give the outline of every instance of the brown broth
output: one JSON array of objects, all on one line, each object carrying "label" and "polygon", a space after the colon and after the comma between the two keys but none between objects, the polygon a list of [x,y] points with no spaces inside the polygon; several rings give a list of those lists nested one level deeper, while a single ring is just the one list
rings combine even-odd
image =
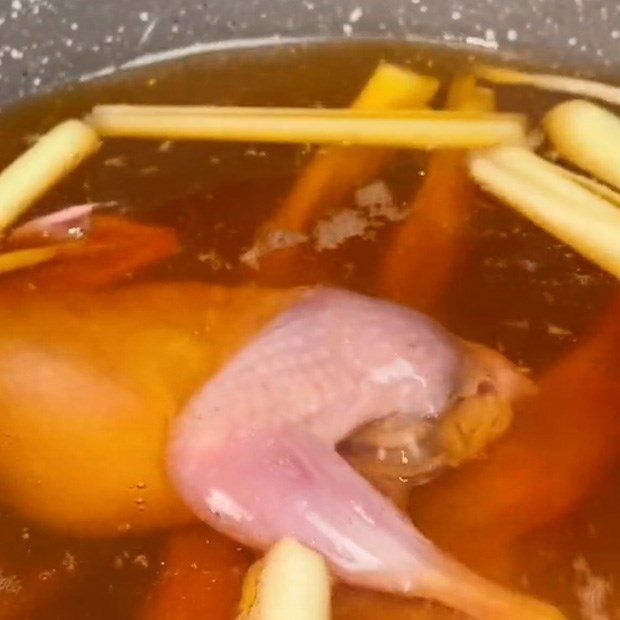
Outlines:
[{"label": "brown broth", "polygon": [[[239,256],[251,243],[256,230],[285,196],[309,156],[308,148],[264,145],[147,142],[116,139],[105,144],[100,153],[42,200],[36,212],[89,201],[117,201],[117,210],[141,220],[175,227],[183,242],[182,254],[134,276],[135,280],[199,280],[232,285],[256,280],[256,273],[239,265]],[[467,62],[466,54],[407,45],[369,43],[311,44],[213,53],[144,68],[29,100],[5,111],[0,117],[0,167],[8,163],[25,147],[28,136],[41,132],[65,117],[84,114],[95,103],[111,102],[282,105],[347,105],[380,58],[395,60],[446,79]],[[505,207],[490,205],[482,195],[468,242],[469,259],[455,268],[451,283],[432,313],[458,335],[494,346],[537,375],[554,364],[593,330],[617,287],[615,281]],[[58,537],[4,510],[0,515],[0,618],[157,618],[143,610],[159,604],[153,585],[169,570],[163,551],[168,534],[100,541]],[[474,569],[553,601],[574,618],[581,618],[575,592],[575,558],[584,557],[593,573],[612,584],[620,578],[620,535],[616,525],[619,468],[598,481],[571,513],[520,539],[505,559],[501,552],[467,556]],[[325,282],[372,293],[378,260],[388,244],[393,223],[379,229],[373,239],[352,239],[334,252],[304,252],[292,283]],[[449,614],[409,601],[339,587],[335,596],[336,619],[441,618]],[[221,569],[197,566],[189,556],[184,569],[210,571],[212,588],[199,596],[216,596],[227,588],[234,593],[248,556],[232,542],[222,541],[204,527],[204,538],[212,537],[223,551]],[[426,157],[418,153],[402,153],[395,163],[381,173],[399,204],[407,204],[422,180]],[[558,97],[525,89],[499,89],[502,110],[525,110],[535,119]],[[620,594],[608,593],[609,610],[620,608]],[[214,610],[210,619],[225,618],[228,613]],[[438,538],[449,541],[448,533],[439,531]],[[510,560],[510,571],[502,568]]]}]

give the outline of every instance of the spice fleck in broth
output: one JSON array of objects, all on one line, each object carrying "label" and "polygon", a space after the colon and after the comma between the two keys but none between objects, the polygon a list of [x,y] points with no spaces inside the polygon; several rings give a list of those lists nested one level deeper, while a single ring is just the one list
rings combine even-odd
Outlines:
[{"label": "spice fleck in broth", "polygon": [[[134,390],[157,403],[167,424],[200,383],[288,304],[298,285],[323,285],[391,299],[423,311],[460,337],[498,350],[539,385],[535,405],[517,407],[510,428],[473,460],[448,471],[413,471],[392,481],[370,478],[397,501],[423,534],[483,577],[553,604],[571,619],[614,618],[620,602],[614,585],[620,575],[620,541],[615,530],[618,436],[620,432],[617,281],[613,277],[523,217],[478,189],[468,175],[462,151],[389,150],[355,146],[335,157],[343,189],[325,193],[317,221],[282,238],[268,235],[317,150],[309,145],[124,139],[106,140],[98,152],[39,200],[28,218],[71,205],[96,204],[92,236],[92,248],[64,261],[0,276],[0,296],[7,309],[23,303],[23,318],[0,312],[7,330],[2,350],[11,354],[14,339],[34,337],[52,351],[57,344],[92,361],[92,373],[113,369]],[[257,554],[195,520],[176,497],[159,498],[157,487],[166,476],[157,446],[161,472],[151,480],[134,480],[118,492],[135,505],[135,521],[82,527],[89,506],[72,505],[71,497],[50,497],[44,509],[33,501],[7,502],[0,515],[0,618],[221,618],[234,618],[244,576]],[[1,116],[0,165],[8,165],[39,135],[66,118],[84,116],[97,104],[114,103],[344,108],[352,102],[381,59],[439,78],[443,84],[433,103],[441,107],[451,80],[471,66],[466,54],[428,48],[360,42],[343,44],[319,43],[208,54],[148,67],[54,93],[6,109]],[[339,585],[334,588],[333,612],[336,619],[458,617],[436,604]],[[496,86],[497,109],[527,113],[535,122],[566,97],[524,87]],[[203,354],[192,333],[199,304],[206,305],[214,353]],[[85,450],[84,471],[125,484],[112,463],[95,462],[98,452]],[[124,442],[124,429],[103,423],[105,441]],[[197,290],[195,283],[242,288],[244,294],[232,302],[227,288]],[[39,479],[29,473],[33,498],[48,496]],[[98,289],[112,290],[95,311],[88,302]],[[80,325],[89,312],[89,343],[70,327]],[[91,406],[92,424],[99,424],[108,392],[101,388],[102,410]],[[362,152],[367,159],[363,175],[347,168]],[[172,376],[170,392],[157,389],[159,375]],[[47,362],[50,357],[32,355],[21,367]],[[143,353],[133,353],[132,338],[139,330]],[[269,286],[283,290],[264,300],[259,291]],[[123,289],[143,285],[141,296],[125,295]],[[165,364],[156,359],[159,345],[168,351]],[[155,294],[164,283],[175,283],[166,295]],[[264,253],[263,239],[280,248]],[[79,401],[84,384],[66,402]],[[12,482],[0,487],[19,496]],[[8,451],[16,438],[5,436]],[[150,451],[136,443],[136,453]]]}]

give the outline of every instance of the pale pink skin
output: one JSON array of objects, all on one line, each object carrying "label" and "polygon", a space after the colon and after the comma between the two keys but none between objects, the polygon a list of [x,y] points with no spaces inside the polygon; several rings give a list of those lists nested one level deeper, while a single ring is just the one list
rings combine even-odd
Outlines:
[{"label": "pale pink skin", "polygon": [[[289,535],[324,554],[339,577],[350,584],[408,596],[430,598],[481,619],[561,618],[553,608],[486,582],[438,550],[406,518],[339,455],[333,446],[364,424],[396,412],[408,414],[413,420],[439,416],[459,389],[467,368],[476,363],[476,350],[466,346],[423,315],[386,302],[343,291],[316,288],[274,320],[194,396],[173,430],[168,459],[170,476],[182,498],[199,517],[217,529],[250,546],[264,548]],[[498,390],[512,389],[519,382],[516,371],[498,354],[487,352],[481,355],[482,375]]]},{"label": "pale pink skin", "polygon": [[84,204],[73,206],[35,218],[16,228],[9,234],[9,242],[19,244],[58,243],[77,239],[88,234],[91,227],[91,217],[96,204]]}]

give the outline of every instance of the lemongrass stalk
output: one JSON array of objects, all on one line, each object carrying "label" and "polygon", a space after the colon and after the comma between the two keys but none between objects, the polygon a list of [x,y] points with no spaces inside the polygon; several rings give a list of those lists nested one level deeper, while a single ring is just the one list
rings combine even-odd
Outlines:
[{"label": "lemongrass stalk", "polygon": [[589,191],[563,174],[557,167],[521,147],[499,147],[494,149],[472,153],[469,158],[469,167],[472,177],[487,191],[514,208],[536,224],[572,247],[584,256],[620,279],[620,211],[610,203]]},{"label": "lemongrass stalk", "polygon": [[571,179],[600,197],[608,201],[618,207],[620,207],[620,193],[614,190],[608,186],[597,181],[596,180],[563,168],[558,167],[566,177]]},{"label": "lemongrass stalk", "polygon": [[551,143],[561,157],[598,178],[620,189],[620,117],[601,107],[584,100],[572,100],[558,105],[548,112],[543,121],[544,128]]},{"label": "lemongrass stalk", "polygon": [[327,110],[321,115],[314,113],[308,116],[266,115],[192,115],[166,114],[138,115],[102,112],[95,109],[90,121],[93,127],[101,136],[158,139],[274,142],[279,143],[311,143],[428,149],[441,148],[473,148],[524,141],[524,120],[522,116],[510,114],[479,114],[448,112],[426,112],[402,114],[394,113],[380,116],[336,113]]},{"label": "lemongrass stalk", "polygon": [[284,539],[272,547],[264,558],[250,567],[244,585],[238,620],[318,620],[330,620],[330,601],[331,581],[329,572],[325,561],[318,553],[305,547],[293,539]]},{"label": "lemongrass stalk", "polygon": [[408,111],[402,108],[398,114],[398,108],[381,108],[376,106],[366,108],[270,107],[236,106],[148,105],[106,104],[94,106],[90,117],[96,122],[98,118],[105,117],[121,118],[123,116],[133,117],[138,116],[175,116],[186,117],[190,116],[203,117],[244,117],[267,118],[273,117],[294,118],[324,118],[328,117],[341,118],[359,117],[364,118],[380,118],[385,116],[385,110],[391,110],[399,115],[404,117],[408,116]]},{"label": "lemongrass stalk", "polygon": [[[365,116],[375,110],[380,117],[382,111],[387,109],[414,108],[425,106],[435,94],[439,86],[438,80],[433,77],[415,73],[388,63],[381,63],[350,107],[329,111],[334,114],[340,114],[348,116],[356,111]],[[320,108],[280,108],[240,106],[180,105],[139,105],[114,104],[94,106],[93,116],[112,114],[147,115],[192,115],[205,116],[209,115],[222,116],[226,115],[237,116],[270,116],[274,114],[281,116],[324,116],[327,110]]]},{"label": "lemongrass stalk", "polygon": [[49,247],[33,248],[13,251],[4,253],[0,253],[0,274],[6,273],[34,266],[52,259],[58,255],[60,249],[53,246],[47,246]]},{"label": "lemongrass stalk", "polygon": [[92,124],[96,124],[104,120],[141,117],[174,118],[172,117],[225,120],[246,119],[261,121],[269,120],[274,118],[290,120],[294,123],[307,120],[380,120],[385,119],[402,120],[444,117],[462,119],[476,119],[499,116],[503,118],[512,118],[524,120],[525,115],[516,113],[487,114],[479,110],[450,109],[439,111],[418,106],[405,108],[314,108],[207,106],[187,106],[183,105],[173,106],[113,104],[95,106],[87,119]]},{"label": "lemongrass stalk", "polygon": [[[590,191],[586,188],[576,183],[566,175],[561,167],[548,161],[526,149],[515,147],[504,147],[491,150],[487,154],[494,161],[538,184],[547,187],[549,192],[570,204],[576,204],[587,203],[590,215],[595,215],[601,212],[605,214],[609,211],[610,204],[606,200]],[[612,208],[611,212],[616,212]]]},{"label": "lemongrass stalk", "polygon": [[[562,166],[557,165],[543,158],[537,158],[536,163],[538,167],[552,171],[576,183],[590,192],[620,208],[620,193],[616,191],[607,185],[601,183],[594,179],[572,171]],[[569,186],[571,194],[574,196],[573,191],[573,186]]]},{"label": "lemongrass stalk", "polygon": [[68,120],[54,127],[0,173],[0,232],[12,223],[50,188],[76,168],[84,159],[96,151],[100,145],[100,141],[95,132],[83,122],[76,120]]},{"label": "lemongrass stalk", "polygon": [[476,76],[483,80],[497,84],[518,85],[528,85],[539,89],[566,93],[577,96],[583,96],[600,100],[616,105],[620,105],[620,87],[586,79],[563,76],[553,74],[533,73],[511,69],[484,65],[479,65],[473,69]]}]

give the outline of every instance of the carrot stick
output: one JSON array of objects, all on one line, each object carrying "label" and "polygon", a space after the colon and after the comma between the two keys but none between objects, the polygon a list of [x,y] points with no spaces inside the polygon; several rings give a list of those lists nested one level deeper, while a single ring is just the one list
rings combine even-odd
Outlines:
[{"label": "carrot stick", "polygon": [[473,463],[424,488],[417,489],[412,509],[415,522],[432,538],[449,538],[449,546],[475,545],[492,537],[510,541],[567,513],[581,500],[594,483],[618,458],[620,434],[620,384],[617,371],[620,360],[620,296],[596,334],[550,369],[540,380],[540,394],[517,415],[511,432],[490,451],[487,459]]},{"label": "carrot stick", "polygon": [[[303,233],[308,232],[309,225],[328,209],[342,201],[356,186],[375,175],[394,153],[387,149],[372,149],[360,147],[344,148],[335,147],[316,154],[306,168],[283,204],[266,224],[266,228],[285,229]],[[434,95],[439,85],[436,79],[418,74],[383,62],[377,68],[350,107],[356,110],[386,110],[423,108]]]},{"label": "carrot stick", "polygon": [[[137,270],[162,260],[178,251],[179,247],[175,233],[167,228],[144,225],[121,217],[95,215],[92,219],[92,230],[88,239],[81,243],[64,245],[65,249],[57,251],[55,246],[41,249],[56,252],[54,260],[32,268],[25,275],[20,273],[7,277],[6,282],[27,284],[38,288],[55,290],[97,288],[111,285],[127,279]],[[22,252],[30,252],[34,250],[18,250]]]},{"label": "carrot stick", "polygon": [[[264,225],[256,241],[259,246],[267,239],[271,231],[285,230],[303,235],[309,233],[314,222],[328,210],[336,206],[358,186],[375,176],[394,154],[392,149],[360,147],[332,147],[318,152],[306,167],[283,203]],[[435,78],[421,75],[387,63],[381,63],[351,105],[353,110],[377,110],[414,109],[423,107],[432,99],[439,85]],[[298,262],[300,255],[299,247],[277,250],[261,259],[260,280],[279,283],[287,279],[288,272]]]},{"label": "carrot stick", "polygon": [[243,577],[251,561],[249,553],[239,549],[239,545],[204,526],[197,526],[173,532],[168,539],[163,557],[163,570],[140,616],[140,620],[194,620],[201,618],[212,620],[229,620],[234,617],[234,613],[240,594]]},{"label": "carrot stick", "polygon": [[[378,287],[381,294],[397,301],[423,308],[430,308],[445,288],[457,258],[462,252],[462,238],[475,203],[476,186],[469,178],[464,155],[462,151],[437,151],[430,157],[425,180],[414,199],[410,216],[397,230],[385,256],[378,278]],[[493,109],[494,99],[492,91],[477,87],[474,78],[465,76],[453,80],[446,105],[448,109],[488,111]]]}]

